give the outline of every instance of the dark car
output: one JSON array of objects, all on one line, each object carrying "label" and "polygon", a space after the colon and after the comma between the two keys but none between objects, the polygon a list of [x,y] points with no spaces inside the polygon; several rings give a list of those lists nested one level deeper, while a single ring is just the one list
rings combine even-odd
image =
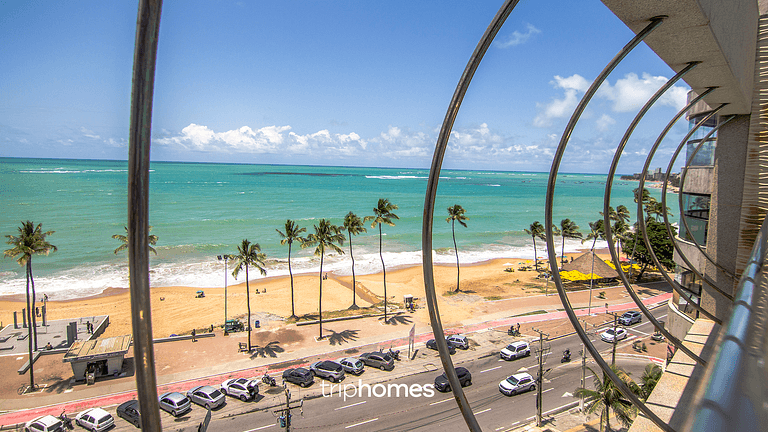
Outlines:
[{"label": "dark car", "polygon": [[[437,350],[437,344],[435,339],[431,339],[426,342],[426,347],[429,349]],[[449,353],[451,355],[455,354],[456,350],[453,344],[450,343],[446,341],[448,345]]]},{"label": "dark car", "polygon": [[624,313],[621,317],[618,318],[618,322],[623,325],[631,325],[635,323],[640,323],[642,320],[642,314],[638,311],[629,311]]},{"label": "dark car", "polygon": [[294,368],[292,369],[288,369],[284,371],[282,376],[283,380],[296,384],[303,387],[307,387],[313,383],[314,381],[313,375],[311,371],[304,368]]},{"label": "dark car", "polygon": [[340,382],[344,377],[344,370],[341,364],[337,362],[329,360],[321,361],[312,364],[310,368],[311,372],[316,376],[328,379],[332,382]]},{"label": "dark car", "polygon": [[141,424],[141,417],[140,413],[139,404],[137,400],[130,400],[119,405],[116,410],[117,416],[124,419],[135,426],[135,427],[140,428]]},{"label": "dark car", "polygon": [[[471,374],[467,368],[461,367],[456,367],[455,369],[460,383],[462,387],[466,386],[471,385]],[[435,378],[434,385],[437,390],[442,392],[446,392],[451,390],[450,384],[447,377],[445,373],[444,373]]]},{"label": "dark car", "polygon": [[389,355],[382,352],[367,352],[369,353],[364,353],[359,356],[359,359],[367,366],[378,368],[382,370],[394,370],[394,360]]}]

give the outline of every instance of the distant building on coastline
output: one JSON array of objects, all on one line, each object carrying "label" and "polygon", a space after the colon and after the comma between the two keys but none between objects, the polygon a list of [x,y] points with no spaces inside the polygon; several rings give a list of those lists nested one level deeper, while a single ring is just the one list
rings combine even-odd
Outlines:
[{"label": "distant building on coastline", "polygon": [[[649,170],[646,174],[646,181],[656,181],[661,182],[667,180],[670,186],[677,188],[680,183],[680,173],[671,173],[668,179],[666,179],[666,172],[663,172],[661,168],[657,168],[652,171]],[[632,180],[639,181],[641,177],[642,173],[637,173],[630,175],[622,175],[619,179],[626,180]]]}]

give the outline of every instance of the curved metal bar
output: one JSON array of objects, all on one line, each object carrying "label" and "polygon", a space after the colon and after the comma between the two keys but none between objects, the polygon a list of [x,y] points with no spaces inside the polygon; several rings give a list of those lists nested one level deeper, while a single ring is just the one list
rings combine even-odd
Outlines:
[{"label": "curved metal bar", "polygon": [[[680,179],[680,186],[678,196],[678,204],[681,217],[680,219],[688,233],[690,229],[687,223],[686,219],[683,215],[683,203],[682,198],[684,189],[685,181],[687,175],[688,169],[694,158],[699,151],[708,140],[701,140],[687,160]],[[703,254],[708,261],[732,279],[737,279],[736,275],[719,264],[706,252],[693,236],[691,236],[691,241],[701,254]],[[664,196],[663,201],[667,198]]]},{"label": "curved metal bar", "polygon": [[[681,249],[675,240],[675,236],[671,228],[668,215],[666,211],[666,200],[667,182],[663,183],[661,194],[662,199],[661,203],[664,210],[662,213],[664,220],[666,229],[674,247],[683,261],[687,264],[689,269],[704,282],[727,299],[733,301],[733,296],[725,292],[707,279],[695,267],[690,261]],[[683,147],[692,134],[693,130],[687,134],[685,138],[678,146],[671,158],[665,175],[668,179],[673,165]],[[730,116],[729,118],[715,126],[701,141],[706,142],[720,127],[726,124],[736,116]],[[717,112],[727,104],[722,104],[713,111]],[[698,128],[704,122],[699,122],[696,127]]]},{"label": "curved metal bar", "polygon": [[162,0],[139,0],[135,46],[130,123],[128,185],[128,237],[129,273],[134,356],[136,364],[136,381],[141,414],[142,430],[161,430],[153,347],[149,278],[148,213],[151,124],[155,69]]},{"label": "curved metal bar", "polygon": [[666,330],[650,312],[636,293],[623,270],[613,241],[609,211],[613,181],[621,155],[631,135],[639,122],[658,99],[683,76],[699,63],[690,63],[662,86],[655,93],[644,105],[627,128],[615,152],[613,160],[608,173],[605,188],[603,209],[605,238],[618,275],[629,294],[637,306],[654,326],[677,348],[684,352],[699,364],[706,365],[706,362],[688,348],[677,338]]},{"label": "curved metal bar", "polygon": [[432,232],[435,201],[441,167],[450,135],[452,127],[472,78],[489,46],[507,18],[520,0],[507,0],[497,13],[487,28],[475,49],[458,83],[446,113],[436,145],[427,185],[423,215],[422,238],[422,252],[425,293],[431,323],[442,365],[451,386],[452,391],[466,423],[469,429],[473,431],[480,431],[481,429],[473,413],[460,384],[448,351],[447,343],[444,334],[436,297],[433,271],[432,252]]},{"label": "curved metal bar", "polygon": [[[638,200],[637,213],[637,221],[645,243],[654,264],[660,271],[665,279],[679,295],[685,299],[692,307],[710,319],[719,324],[723,322],[712,314],[704,309],[689,296],[681,285],[670,276],[668,272],[664,269],[650,244],[650,240],[647,233],[647,229],[643,215],[643,204],[641,200]],[[691,108],[700,100],[713,91],[716,87],[711,87],[692,100],[672,118],[659,136],[650,150],[645,162],[639,184],[638,189],[641,192],[644,188],[645,180],[648,169],[655,153],[668,132],[677,121]]]},{"label": "curved metal bar", "polygon": [[546,239],[550,265],[554,282],[568,318],[585,347],[593,358],[603,371],[622,393],[627,398],[661,429],[668,432],[675,431],[651,411],[608,366],[587,336],[585,331],[578,321],[565,291],[557,265],[557,258],[553,235],[553,220],[554,192],[560,163],[573,130],[581,115],[601,84],[613,70],[647,35],[661,24],[663,17],[656,17],[651,20],[650,24],[637,34],[608,64],[591,85],[576,108],[564,131],[554,157],[548,182],[545,205],[545,217]]}]

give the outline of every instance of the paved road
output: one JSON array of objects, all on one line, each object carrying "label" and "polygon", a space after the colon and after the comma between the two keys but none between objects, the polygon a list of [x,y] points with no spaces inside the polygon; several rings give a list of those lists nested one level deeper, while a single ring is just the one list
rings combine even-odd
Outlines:
[{"label": "paved road", "polygon": [[[332,396],[329,382],[317,379],[312,387],[305,389],[289,384],[293,401],[306,397],[302,415],[295,410],[293,420],[293,430],[339,431],[400,430],[439,431],[452,430],[463,421],[451,393],[429,392],[426,387],[440,374],[439,361],[434,352],[427,351],[434,361],[422,361],[405,376],[394,373],[409,367],[407,362],[398,362],[394,372],[367,369],[359,378],[350,375],[339,385],[334,386]],[[472,385],[464,389],[482,429],[490,431],[504,430],[529,420],[535,413],[535,392],[508,397],[499,392],[497,384],[508,376],[519,371],[527,371],[535,376],[538,369],[538,361],[535,354],[530,357],[508,362],[500,359],[497,352],[504,344],[499,343],[491,349],[464,352],[460,351],[454,358],[455,363],[468,368],[472,374]],[[577,401],[570,395],[581,383],[580,341],[573,335],[552,341],[549,345],[550,354],[546,357],[545,369],[551,369],[545,376],[543,388],[543,407],[545,412]],[[226,406],[213,411],[209,431],[279,431],[273,409],[286,400],[281,387],[268,388],[262,385],[260,397],[254,402],[244,402],[229,398]],[[196,430],[206,411],[196,405],[190,413],[178,418],[162,413],[163,428],[167,430]],[[617,363],[628,370],[638,380],[648,360],[640,358],[635,359],[619,356]],[[630,337],[620,344],[631,344],[632,338],[645,336],[653,331],[651,324],[646,321],[628,328]],[[122,419],[117,418],[115,431],[130,431],[136,429]],[[574,355],[570,363],[560,363],[561,352],[568,347]],[[611,346],[595,337],[597,346],[602,352],[609,353]],[[663,320],[666,307],[654,309],[654,316]],[[422,388],[420,395],[405,394],[406,389]],[[359,388],[361,383],[370,385],[370,397],[368,387]],[[114,414],[116,406],[105,408]],[[593,385],[588,376],[587,385]]]}]

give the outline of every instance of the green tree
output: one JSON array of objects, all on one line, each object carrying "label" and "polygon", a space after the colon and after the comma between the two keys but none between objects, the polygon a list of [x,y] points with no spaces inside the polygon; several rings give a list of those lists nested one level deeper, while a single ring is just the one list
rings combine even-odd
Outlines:
[{"label": "green tree", "polygon": [[305,243],[305,247],[309,247],[316,246],[314,253],[315,256],[320,256],[320,273],[319,296],[319,338],[323,339],[322,326],[322,298],[323,272],[324,256],[327,248],[339,254],[345,253],[336,243],[342,246],[345,238],[342,232],[342,228],[332,224],[326,219],[321,219],[318,225],[314,225],[315,233],[309,235]]},{"label": "green tree", "polygon": [[291,286],[291,314],[290,318],[296,318],[295,312],[294,293],[294,282],[291,264],[291,251],[293,242],[296,241],[302,246],[305,240],[301,235],[304,232],[306,232],[306,228],[300,228],[293,220],[287,219],[284,227],[285,233],[284,233],[278,229],[275,229],[281,238],[281,245],[287,244],[289,249],[288,262]]},{"label": "green tree", "polygon": [[654,363],[649,363],[645,368],[644,372],[641,378],[641,382],[640,386],[643,400],[647,400],[649,396],[650,396],[661,377],[663,373],[662,368],[658,364]]},{"label": "green tree", "polygon": [[[609,421],[610,411],[613,411],[619,421],[626,427],[630,426],[636,414],[636,409],[630,400],[626,399],[624,396],[605,373],[602,374],[603,379],[598,378],[598,374],[590,368],[588,368],[594,376],[594,390],[585,388],[577,388],[574,394],[575,397],[585,398],[585,410],[589,413],[600,412],[601,422],[600,420],[601,431],[607,431],[611,430]],[[628,386],[633,393],[640,395],[641,390],[630,377],[629,374],[613,364],[611,368],[616,375]]]},{"label": "green tree", "polygon": [[[594,252],[596,241],[599,239],[604,240],[605,236],[604,223],[604,219],[599,219],[594,222],[589,222],[590,232],[588,233],[586,238],[582,240],[582,244],[586,241],[592,240],[593,242],[591,248],[592,269],[594,269],[594,260],[595,256]],[[591,309],[591,291],[593,283],[593,275],[591,271],[590,276],[590,311]]]},{"label": "green tree", "polygon": [[568,218],[564,218],[566,219],[561,220],[560,227],[560,233],[562,237],[562,246],[561,261],[563,266],[565,264],[564,245],[566,238],[582,238],[582,233],[579,232],[579,226],[572,221]]},{"label": "green tree", "polygon": [[251,318],[249,281],[249,267],[256,267],[262,275],[266,276],[266,271],[264,261],[266,258],[266,254],[262,253],[258,243],[250,243],[247,239],[243,239],[241,243],[238,247],[238,253],[232,256],[233,261],[233,270],[232,274],[236,279],[241,270],[245,268],[246,284],[246,289],[248,342],[248,352],[252,349],[251,340],[251,335],[252,331]]},{"label": "green tree", "polygon": [[355,265],[352,246],[352,236],[357,235],[363,232],[367,232],[367,230],[364,226],[363,221],[354,213],[351,210],[345,217],[343,225],[343,229],[347,231],[349,243],[349,253],[352,261],[353,293],[353,302],[349,309],[355,310],[360,308],[356,305],[356,288]]},{"label": "green tree", "polygon": [[[121,245],[113,251],[115,254],[128,249],[128,230],[126,225],[124,227],[126,234],[124,235],[120,234],[116,234],[112,236],[112,238],[120,241]],[[158,240],[157,236],[149,233],[148,237],[148,247],[150,251],[157,255],[157,253],[153,246],[155,246]],[[148,226],[148,232],[151,232],[152,226]]]},{"label": "green tree", "polygon": [[372,220],[371,228],[375,228],[378,224],[380,241],[379,244],[380,248],[380,257],[382,265],[384,294],[384,320],[385,324],[388,323],[387,314],[387,304],[388,300],[387,296],[386,275],[386,270],[383,258],[382,238],[383,240],[382,225],[387,224],[391,226],[395,226],[395,223],[391,220],[400,218],[392,211],[398,209],[397,205],[390,203],[388,199],[379,198],[377,207],[373,208],[374,215],[364,217],[364,223]]},{"label": "green tree", "polygon": [[459,287],[460,279],[459,275],[460,271],[459,258],[458,251],[455,238],[455,222],[459,222],[463,227],[467,227],[466,220],[469,220],[469,218],[465,216],[465,209],[461,205],[455,204],[456,205],[447,208],[449,216],[445,221],[451,223],[452,232],[454,247],[455,252],[457,261],[457,284],[455,292],[459,292]]},{"label": "green tree", "polygon": [[[25,266],[26,278],[26,293],[29,354],[30,389],[34,389],[33,351],[37,350],[36,316],[35,312],[36,304],[36,298],[32,268],[32,255],[48,255],[52,252],[57,251],[57,247],[51,244],[46,240],[47,236],[52,235],[54,231],[42,232],[42,224],[35,225],[29,219],[18,228],[18,236],[6,235],[6,243],[12,247],[4,251],[4,256],[15,258],[19,266]],[[30,299],[30,285],[31,287],[31,302]]]},{"label": "green tree", "polygon": [[[664,223],[658,222],[651,218],[646,221],[646,229],[653,251],[661,264],[668,269],[674,268],[675,264],[673,260],[674,247],[665,227]],[[642,238],[635,239],[632,235],[626,239],[626,248],[630,248],[635,251],[634,258],[641,266],[640,271],[637,276],[637,280],[641,279],[644,272],[649,266],[653,266],[654,262]],[[636,223],[634,227],[635,231],[639,231],[639,225]],[[676,234],[676,230],[673,226],[673,234]]]},{"label": "green tree", "polygon": [[529,229],[523,229],[527,234],[531,235],[533,242],[534,246],[535,270],[538,271],[538,263],[536,243],[536,239],[538,238],[542,240],[545,240],[544,234],[545,230],[544,226],[538,221],[534,221],[530,226]]}]

